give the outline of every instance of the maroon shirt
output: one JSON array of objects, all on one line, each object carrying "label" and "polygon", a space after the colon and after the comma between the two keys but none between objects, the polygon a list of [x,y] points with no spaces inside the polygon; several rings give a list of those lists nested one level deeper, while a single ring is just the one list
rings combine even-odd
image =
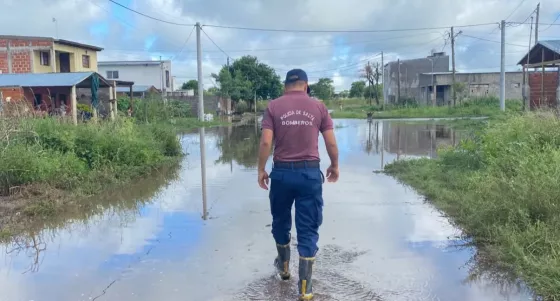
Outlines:
[{"label": "maroon shirt", "polygon": [[274,161],[288,161],[319,160],[318,142],[319,134],[325,131],[333,129],[333,122],[325,105],[321,102],[310,97],[304,92],[294,91],[296,92],[287,92],[279,98],[271,101],[265,111],[262,122],[262,128],[272,130],[274,134]]}]

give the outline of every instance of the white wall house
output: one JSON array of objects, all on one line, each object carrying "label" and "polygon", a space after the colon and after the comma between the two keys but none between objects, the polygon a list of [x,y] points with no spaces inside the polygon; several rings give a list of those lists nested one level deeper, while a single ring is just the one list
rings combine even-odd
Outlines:
[{"label": "white wall house", "polygon": [[149,86],[153,86],[165,93],[174,91],[173,83],[173,79],[171,71],[171,61],[167,60],[161,61],[102,61],[98,62],[98,72],[107,79],[114,80],[133,81],[134,85]]}]

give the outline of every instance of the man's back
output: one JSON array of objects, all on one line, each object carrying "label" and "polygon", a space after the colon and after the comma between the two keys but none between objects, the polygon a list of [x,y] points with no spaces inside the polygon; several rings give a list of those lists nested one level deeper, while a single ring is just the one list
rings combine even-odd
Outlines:
[{"label": "man's back", "polygon": [[318,141],[318,135],[324,131],[333,129],[333,123],[330,117],[327,109],[323,103],[314,99],[309,97],[305,92],[294,91],[285,93],[283,96],[270,102],[263,118],[262,129],[271,129],[274,133],[274,161],[282,161],[287,162],[294,161],[319,160]]}]

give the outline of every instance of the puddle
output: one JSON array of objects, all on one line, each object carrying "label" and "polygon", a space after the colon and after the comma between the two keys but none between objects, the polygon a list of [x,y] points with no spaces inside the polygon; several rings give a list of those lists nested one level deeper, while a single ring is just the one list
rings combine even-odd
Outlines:
[{"label": "puddle", "polygon": [[[295,300],[296,278],[282,284],[274,278],[275,245],[270,232],[270,216],[267,192],[256,185],[256,162],[260,128],[249,122],[246,126],[206,129],[204,134],[206,179],[202,181],[200,142],[199,132],[181,136],[182,147],[189,154],[177,168],[146,179],[121,191],[115,191],[97,197],[98,205],[85,212],[68,213],[0,247],[3,255],[0,264],[0,301],[103,300]],[[489,271],[490,265],[478,264],[476,250],[461,246],[460,233],[418,195],[385,175],[371,173],[393,160],[422,156],[435,157],[437,146],[458,144],[463,134],[432,122],[428,124],[411,124],[401,121],[336,120],[336,133],[340,151],[340,183],[326,184],[324,190],[324,221],[320,233],[320,248],[314,272],[316,300],[454,300],[458,301],[511,300],[530,300],[530,294],[521,286],[512,285],[497,273]],[[293,245],[291,270],[297,275],[297,254]],[[329,162],[322,144],[320,148],[325,169]],[[202,193],[203,185],[206,192],[204,204]]]}]

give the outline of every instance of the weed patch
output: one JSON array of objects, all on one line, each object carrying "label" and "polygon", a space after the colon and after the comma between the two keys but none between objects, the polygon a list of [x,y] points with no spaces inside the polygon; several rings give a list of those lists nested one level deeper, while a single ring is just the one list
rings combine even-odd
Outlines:
[{"label": "weed patch", "polygon": [[510,270],[515,277],[523,279],[537,294],[555,300],[560,298],[560,253],[560,185],[560,121],[552,114],[530,114],[523,116],[511,116],[505,120],[494,120],[471,139],[463,140],[458,147],[439,150],[439,158],[432,160],[427,159],[398,161],[386,166],[386,172],[418,190],[449,215],[479,247],[484,248],[498,266]]}]

